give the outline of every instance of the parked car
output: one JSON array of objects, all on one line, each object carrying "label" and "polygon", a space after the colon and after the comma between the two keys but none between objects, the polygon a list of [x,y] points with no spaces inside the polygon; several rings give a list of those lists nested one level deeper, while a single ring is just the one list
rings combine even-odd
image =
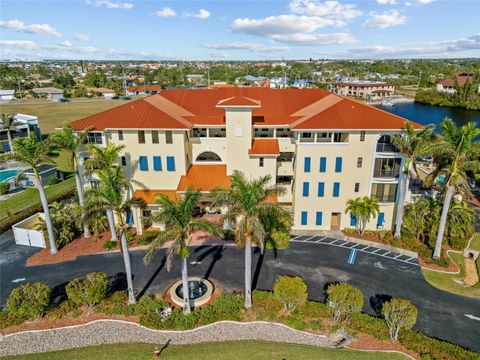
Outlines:
[{"label": "parked car", "polygon": [[66,98],[61,98],[60,97],[59,102],[66,103],[70,102],[70,100]]},{"label": "parked car", "polygon": [[111,99],[113,100],[117,100],[121,98],[117,95],[113,96]]},{"label": "parked car", "polygon": [[122,100],[131,100],[131,97],[125,96],[124,97],[123,95]]}]

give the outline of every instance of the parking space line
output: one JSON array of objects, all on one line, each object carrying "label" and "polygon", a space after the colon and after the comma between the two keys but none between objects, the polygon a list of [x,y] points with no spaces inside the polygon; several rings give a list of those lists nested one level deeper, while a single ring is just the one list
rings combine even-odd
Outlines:
[{"label": "parking space line", "polygon": [[315,241],[315,242],[319,243],[317,242],[321,242],[327,237],[323,237],[323,238],[318,239],[320,240]]}]

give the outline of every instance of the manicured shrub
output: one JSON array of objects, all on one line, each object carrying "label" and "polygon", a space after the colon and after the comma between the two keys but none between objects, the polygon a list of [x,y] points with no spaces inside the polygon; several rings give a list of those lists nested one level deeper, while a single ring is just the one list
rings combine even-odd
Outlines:
[{"label": "manicured shrub", "polygon": [[109,283],[107,275],[101,272],[92,272],[83,277],[78,277],[68,283],[66,287],[66,292],[69,299],[76,304],[81,305],[93,306],[97,304],[106,297],[108,289]]},{"label": "manicured shrub", "polygon": [[274,230],[269,238],[267,239],[266,246],[267,249],[284,249],[288,247],[290,243],[290,233],[287,231],[278,231]]},{"label": "manicured shrub", "polygon": [[347,283],[331,284],[327,290],[328,304],[331,308],[334,321],[337,322],[343,322],[348,320],[351,315],[361,311],[364,301],[361,291]]},{"label": "manicured shrub", "polygon": [[279,276],[274,285],[274,293],[277,298],[281,301],[286,312],[289,314],[294,311],[297,306],[301,306],[305,304],[307,300],[308,296],[307,290],[307,286],[301,277]]},{"label": "manicured shrub", "polygon": [[158,230],[150,230],[146,231],[139,237],[138,242],[139,245],[149,245],[161,232]]},{"label": "manicured shrub", "polygon": [[409,300],[403,299],[398,299],[394,298],[389,301],[384,303],[382,309],[382,314],[389,329],[390,337],[393,342],[397,342],[400,330],[405,329],[411,329],[416,322],[418,314],[418,310]]},{"label": "manicured shrub", "polygon": [[49,305],[52,291],[46,284],[39,282],[34,282],[25,284],[13,289],[7,301],[7,308],[12,315],[22,318],[39,318],[43,316]]},{"label": "manicured shrub", "polygon": [[11,312],[7,311],[0,311],[0,330],[3,329],[7,328],[11,326],[16,326],[21,324],[24,320],[23,318],[15,316]]},{"label": "manicured shrub", "polygon": [[4,194],[8,193],[8,192],[10,189],[10,184],[7,182],[4,182],[0,183],[0,195],[4,195]]},{"label": "manicured shrub", "polygon": [[212,323],[223,320],[240,321],[240,310],[242,309],[243,305],[242,297],[237,295],[231,295],[227,294],[225,295],[221,295],[211,304],[194,311],[198,313],[198,325],[204,325]]},{"label": "manicured shrub", "polygon": [[118,243],[119,242],[113,241],[106,241],[103,246],[103,249],[107,251],[109,251],[117,247]]},{"label": "manicured shrub", "polygon": [[112,294],[108,297],[102,300],[95,308],[95,312],[104,314],[109,315],[115,315],[130,316],[135,315],[135,305],[129,305],[127,302],[128,296],[126,291],[117,291]]}]

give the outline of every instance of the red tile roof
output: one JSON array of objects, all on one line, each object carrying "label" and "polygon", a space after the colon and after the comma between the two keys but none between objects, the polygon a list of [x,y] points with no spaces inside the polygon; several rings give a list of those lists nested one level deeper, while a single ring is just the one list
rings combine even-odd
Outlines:
[{"label": "red tile roof", "polygon": [[[103,130],[107,128],[149,128],[188,129],[195,125],[225,125],[225,109],[216,105],[227,105],[260,106],[252,109],[253,125],[258,126],[290,126],[294,129],[402,129],[408,120],[362,103],[335,95],[321,89],[273,89],[257,87],[249,88],[229,87],[216,89],[170,89],[143,99],[137,100],[103,112],[73,122],[74,129],[80,130],[92,125],[96,130]],[[421,126],[412,122],[417,129]]]},{"label": "red tile roof", "polygon": [[178,185],[177,190],[179,192],[183,192],[190,188],[204,192],[208,192],[216,187],[221,187],[225,188],[230,186],[230,177],[226,173],[226,165],[191,165],[186,175],[182,176]]},{"label": "red tile roof", "polygon": [[466,82],[470,82],[473,81],[473,76],[467,75],[459,75],[455,77],[457,78],[456,79],[452,78],[448,78],[441,81],[440,82],[441,85],[446,86],[455,86],[455,79],[459,86],[461,86],[465,85]]},{"label": "red tile roof", "polygon": [[257,100],[241,96],[235,96],[233,97],[221,100],[217,103],[217,107],[241,106],[242,107],[259,107],[261,103]]},{"label": "red tile roof", "polygon": [[147,91],[161,91],[161,87],[159,86],[131,86],[126,88],[128,89],[127,90],[131,92],[136,91],[142,91],[140,92]]},{"label": "red tile roof", "polygon": [[279,152],[279,147],[278,140],[276,139],[261,139],[255,138],[257,139],[253,139],[251,149],[249,149],[249,154],[252,155],[279,155],[280,151]]},{"label": "red tile roof", "polygon": [[156,196],[158,195],[162,195],[166,196],[170,199],[172,200],[179,199],[181,195],[177,194],[176,190],[158,190],[152,189],[150,190],[136,190],[133,195],[134,198],[141,198],[148,204],[157,204],[156,200]]}]

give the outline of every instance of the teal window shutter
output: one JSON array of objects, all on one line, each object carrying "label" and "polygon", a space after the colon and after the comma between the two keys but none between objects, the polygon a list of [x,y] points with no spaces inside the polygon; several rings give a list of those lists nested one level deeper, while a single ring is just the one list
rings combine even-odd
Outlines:
[{"label": "teal window shutter", "polygon": [[316,225],[322,225],[323,216],[322,212],[316,212]]},{"label": "teal window shutter", "polygon": [[335,168],[335,172],[337,173],[341,173],[342,171],[342,157],[336,157]]},{"label": "teal window shutter", "polygon": [[333,197],[339,197],[340,189],[340,183],[338,182],[334,182],[333,185]]},{"label": "teal window shutter", "polygon": [[162,171],[161,157],[159,156],[154,156],[153,159],[153,167],[155,171]]},{"label": "teal window shutter", "polygon": [[167,156],[167,171],[175,171],[175,160],[173,156]]},{"label": "teal window shutter", "polygon": [[322,173],[325,173],[326,171],[326,167],[327,161],[326,157],[320,157],[320,167],[319,171]]},{"label": "teal window shutter", "polygon": [[325,183],[323,182],[319,182],[318,185],[318,197],[323,197],[324,195],[325,187]]},{"label": "teal window shutter", "polygon": [[140,156],[139,159],[139,167],[141,171],[148,171],[148,161],[147,156]]},{"label": "teal window shutter", "polygon": [[306,211],[302,211],[301,214],[301,225],[307,225],[307,213]]}]

